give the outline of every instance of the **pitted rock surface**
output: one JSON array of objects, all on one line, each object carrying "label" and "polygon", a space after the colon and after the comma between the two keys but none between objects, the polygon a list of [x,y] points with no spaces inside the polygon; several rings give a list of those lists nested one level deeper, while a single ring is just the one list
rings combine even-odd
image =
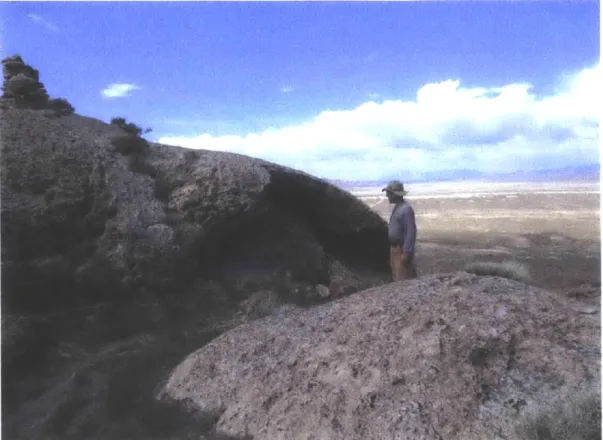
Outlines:
[{"label": "pitted rock surface", "polygon": [[[389,278],[387,223],[353,195],[308,174],[242,155],[147,143],[113,124],[75,114],[65,100],[50,100],[37,71],[17,56],[3,60],[4,85],[0,101],[1,167],[3,436],[7,438],[80,439],[133,439],[198,438],[207,429],[179,411],[158,415],[164,408],[155,404],[154,392],[176,362],[215,334],[237,323],[239,311],[250,319],[299,305],[330,300],[317,294],[315,285],[327,285],[342,269],[361,274],[369,285]],[[271,292],[265,295],[251,298],[255,292]]]},{"label": "pitted rock surface", "polygon": [[10,108],[4,111],[2,119],[2,190],[3,272],[9,287],[6,297],[11,304],[23,308],[57,306],[57,298],[39,293],[51,282],[68,296],[85,290],[94,302],[111,292],[115,295],[186,288],[199,279],[216,279],[245,282],[252,273],[256,285],[250,292],[262,288],[272,289],[290,274],[295,280],[310,286],[330,283],[330,269],[333,262],[342,262],[349,267],[371,270],[380,277],[388,278],[387,227],[385,222],[353,196],[309,175],[245,156],[211,151],[194,151],[154,144],[138,158],[142,170],[133,168],[128,158],[115,151],[110,139],[121,132],[119,128],[77,115],[49,119],[40,111]]},{"label": "pitted rock surface", "polygon": [[214,411],[221,414],[216,427],[234,435],[250,434],[258,439],[285,440],[334,439],[459,439],[510,438],[514,421],[524,406],[533,404],[539,393],[561,386],[578,387],[600,375],[600,317],[575,314],[561,296],[510,280],[459,273],[379,286],[309,310],[297,310],[282,318],[270,317],[235,328],[188,356],[174,371],[163,392],[165,398],[186,402],[201,411]]},{"label": "pitted rock surface", "polygon": [[49,96],[44,86],[40,81],[39,72],[32,67],[24,63],[21,57],[17,55],[2,60],[3,74],[4,80],[2,88],[3,94],[0,101],[8,102],[21,108],[30,108],[43,109],[49,104]]}]

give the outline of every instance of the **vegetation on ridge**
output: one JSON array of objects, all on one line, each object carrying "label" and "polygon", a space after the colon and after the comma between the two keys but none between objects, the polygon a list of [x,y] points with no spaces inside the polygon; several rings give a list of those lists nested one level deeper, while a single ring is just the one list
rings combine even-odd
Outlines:
[{"label": "vegetation on ridge", "polygon": [[72,114],[75,112],[75,108],[64,98],[56,98],[54,99],[50,99],[49,104],[49,108],[54,111],[56,116],[67,116]]},{"label": "vegetation on ridge", "polygon": [[75,111],[74,107],[64,98],[59,98],[51,99],[48,94],[42,82],[40,82],[40,76],[38,70],[24,63],[22,57],[18,54],[4,58],[1,63],[3,70],[4,81],[2,87],[2,96],[0,99],[0,105],[4,108],[10,107],[21,108],[27,108],[37,110],[50,110],[48,116],[65,116],[73,114]]},{"label": "vegetation on ridge", "polygon": [[111,139],[113,145],[119,153],[125,156],[132,155],[136,156],[144,153],[149,146],[148,142],[140,136],[153,130],[149,129],[151,128],[143,129],[138,125],[128,121],[122,117],[115,117],[111,119],[110,124],[121,128],[127,134],[115,136]]},{"label": "vegetation on ridge", "polygon": [[493,262],[475,262],[466,266],[465,271],[480,276],[496,276],[505,278],[526,283],[531,279],[527,267],[520,263],[515,261],[506,261],[501,263]]},{"label": "vegetation on ridge", "polygon": [[115,117],[111,119],[110,124],[115,125],[121,128],[129,134],[131,135],[140,137],[143,133],[144,134],[151,132],[152,130],[151,128],[147,128],[143,130],[140,126],[131,122],[127,122],[125,118],[121,117]]}]

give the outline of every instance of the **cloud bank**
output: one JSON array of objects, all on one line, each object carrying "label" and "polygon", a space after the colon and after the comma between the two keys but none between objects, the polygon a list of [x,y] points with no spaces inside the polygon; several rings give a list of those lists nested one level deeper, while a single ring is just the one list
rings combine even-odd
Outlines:
[{"label": "cloud bank", "polygon": [[600,65],[563,77],[553,95],[537,97],[531,84],[516,83],[493,87],[464,88],[457,79],[423,85],[413,101],[389,100],[367,102],[351,110],[324,111],[312,119],[297,125],[271,129],[246,135],[214,136],[203,134],[193,137],[161,137],[158,142],[190,148],[236,152],[294,167],[322,177],[346,180],[375,180],[396,177],[407,179],[419,178],[426,173],[460,170],[475,170],[487,173],[501,173],[519,170],[539,170],[595,163],[599,161],[598,131],[602,98]]},{"label": "cloud bank", "polygon": [[135,90],[139,90],[142,88],[134,84],[126,83],[115,83],[111,84],[101,91],[101,95],[105,98],[117,98],[131,96],[131,92]]}]

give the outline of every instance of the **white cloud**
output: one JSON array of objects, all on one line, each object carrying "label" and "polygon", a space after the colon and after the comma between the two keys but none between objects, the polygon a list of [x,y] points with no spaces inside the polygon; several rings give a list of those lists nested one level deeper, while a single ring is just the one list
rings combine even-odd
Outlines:
[{"label": "white cloud", "polygon": [[102,96],[106,98],[116,98],[130,96],[132,91],[141,89],[141,87],[134,84],[124,83],[113,83],[106,88],[101,91]]},{"label": "white cloud", "polygon": [[387,100],[379,103],[367,102],[351,110],[324,111],[313,119],[300,124],[241,136],[237,135],[215,137],[208,134],[191,137],[162,137],[159,142],[183,147],[242,153],[301,169],[319,176],[340,179],[383,179],[394,175],[406,179],[418,177],[423,173],[451,170],[470,169],[486,172],[505,172],[518,170],[544,169],[599,162],[598,131],[602,97],[600,65],[566,77],[556,92],[548,96],[536,96],[530,84],[516,83],[497,87],[463,88],[460,81],[448,80],[423,86],[413,101]]},{"label": "white cloud", "polygon": [[33,21],[33,22],[41,25],[50,30],[54,32],[58,31],[59,29],[56,25],[50,22],[39,15],[37,14],[32,13],[28,14],[29,19]]},{"label": "white cloud", "polygon": [[281,92],[286,94],[291,92],[295,90],[294,89],[293,87],[284,87],[280,89]]}]

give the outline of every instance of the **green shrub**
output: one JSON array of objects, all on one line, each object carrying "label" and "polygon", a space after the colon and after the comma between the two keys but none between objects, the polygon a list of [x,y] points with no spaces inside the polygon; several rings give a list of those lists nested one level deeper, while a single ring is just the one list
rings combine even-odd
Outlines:
[{"label": "green shrub", "polygon": [[146,151],[149,146],[147,141],[142,138],[129,134],[125,135],[120,135],[112,137],[111,140],[112,145],[115,147],[116,151],[125,156],[136,154],[142,154]]},{"label": "green shrub", "polygon": [[119,117],[111,118],[111,124],[117,126],[126,132],[126,135],[121,135],[115,136],[110,140],[120,154],[125,155],[141,154],[145,152],[149,146],[148,142],[141,137],[142,133],[147,133],[151,131],[151,129],[144,130],[134,123],[127,122],[125,118]]},{"label": "green shrub", "polygon": [[54,111],[57,116],[65,116],[73,114],[75,111],[74,107],[65,99],[61,98],[54,99],[50,99],[48,104],[48,108]]},{"label": "green shrub", "polygon": [[119,127],[125,131],[129,134],[134,136],[139,137],[143,134],[149,133],[153,130],[149,128],[143,130],[140,126],[130,122],[127,122],[125,118],[121,117],[115,117],[111,119],[110,123]]},{"label": "green shrub", "polygon": [[516,428],[517,440],[601,440],[601,393],[599,384],[591,384],[586,388],[579,390],[565,390],[547,395],[535,407],[527,407]]},{"label": "green shrub", "polygon": [[522,282],[528,282],[530,278],[529,272],[526,266],[516,261],[506,261],[501,263],[493,262],[477,262],[469,264],[465,269],[466,272],[475,274],[479,276],[496,276]]}]

